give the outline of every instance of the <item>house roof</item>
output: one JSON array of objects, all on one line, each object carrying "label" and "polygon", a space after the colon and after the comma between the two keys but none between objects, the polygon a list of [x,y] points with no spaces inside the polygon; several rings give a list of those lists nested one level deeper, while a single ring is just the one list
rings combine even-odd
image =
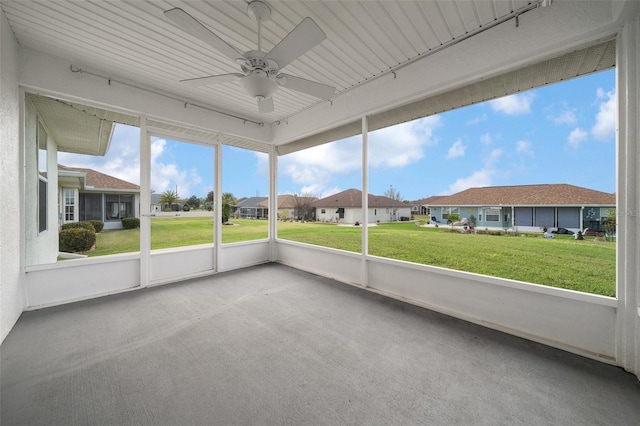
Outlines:
[{"label": "house roof", "polygon": [[615,194],[607,193],[567,184],[541,184],[537,185],[504,186],[471,188],[452,195],[439,197],[428,205],[433,206],[499,206],[503,205],[512,206],[561,205],[604,205],[611,206],[616,204]]},{"label": "house roof", "polygon": [[[300,204],[314,204],[318,197],[308,197],[300,196],[289,194],[277,195],[277,209],[293,209],[297,208]],[[260,203],[264,208],[268,207],[268,199]]]},{"label": "house roof", "polygon": [[416,205],[431,205],[437,201],[439,199],[447,196],[443,196],[437,195],[439,196],[432,196],[414,201],[409,204]]},{"label": "house roof", "polygon": [[69,171],[84,174],[85,178],[85,187],[82,189],[101,190],[115,190],[119,191],[126,190],[134,192],[139,192],[140,188],[138,185],[128,182],[106,174],[87,168],[75,168],[58,164],[58,171]]},{"label": "house roof", "polygon": [[[353,207],[362,207],[362,191],[355,189],[349,189],[344,191],[324,198],[316,201],[313,205],[316,207],[342,208]],[[408,204],[387,197],[368,194],[368,201],[369,207],[392,207],[397,208],[408,207]]]},{"label": "house roof", "polygon": [[235,207],[242,208],[250,208],[254,207],[265,208],[268,206],[261,203],[267,203],[268,201],[268,197],[248,197],[250,198],[246,198],[241,201],[237,203]]}]

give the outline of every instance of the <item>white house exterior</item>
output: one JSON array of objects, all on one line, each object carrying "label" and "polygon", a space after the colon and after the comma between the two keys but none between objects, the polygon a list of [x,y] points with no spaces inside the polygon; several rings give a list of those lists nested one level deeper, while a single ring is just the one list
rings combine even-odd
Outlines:
[{"label": "white house exterior", "polygon": [[[362,192],[356,189],[351,189],[317,200],[314,204],[316,211],[316,221],[352,224],[363,222],[362,199]],[[385,197],[368,194],[368,223],[380,223],[408,220],[411,218],[411,205]]]},{"label": "white house exterior", "polygon": [[91,169],[69,167],[58,164],[59,196],[59,215],[61,224],[69,222],[74,222],[90,220],[100,220],[104,222],[104,229],[122,229],[121,219],[128,217],[139,217],[140,204],[139,199],[140,187],[137,185]]}]

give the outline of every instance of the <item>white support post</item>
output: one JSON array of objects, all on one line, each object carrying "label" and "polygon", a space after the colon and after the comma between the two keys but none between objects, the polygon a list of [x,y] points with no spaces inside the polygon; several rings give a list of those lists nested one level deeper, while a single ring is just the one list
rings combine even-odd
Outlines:
[{"label": "white support post", "polygon": [[214,201],[213,199],[214,218],[214,271],[219,272],[221,267],[222,237],[222,217],[221,213],[222,203],[222,136],[218,134],[215,152],[214,167],[215,174],[214,185]]},{"label": "white support post", "polygon": [[151,243],[151,175],[151,143],[146,124],[146,116],[140,118],[140,132],[139,136],[140,152],[140,255],[140,287],[148,287],[151,277],[151,261],[150,257]]},{"label": "white support post", "polygon": [[617,241],[617,296],[618,302],[616,332],[616,361],[622,368],[634,373],[640,378],[640,148],[639,144],[640,138],[640,107],[640,57],[638,53],[640,49],[640,15],[624,23],[617,39],[617,74],[618,128],[617,159],[618,163],[617,202],[617,227],[619,231]]},{"label": "white support post", "polygon": [[268,197],[269,213],[268,217],[269,229],[268,235],[269,241],[269,260],[273,262],[277,260],[277,248],[276,244],[277,232],[277,215],[278,211],[277,192],[277,151],[275,145],[271,145],[269,151],[269,192]]},{"label": "white support post", "polygon": [[362,155],[362,247],[362,269],[361,274],[362,284],[364,287],[368,287],[368,230],[369,217],[368,194],[368,116],[362,116],[362,145],[361,149]]}]

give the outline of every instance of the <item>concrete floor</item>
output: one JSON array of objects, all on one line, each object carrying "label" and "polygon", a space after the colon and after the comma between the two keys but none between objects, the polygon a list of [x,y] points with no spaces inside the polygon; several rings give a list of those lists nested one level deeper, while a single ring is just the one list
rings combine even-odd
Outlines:
[{"label": "concrete floor", "polygon": [[640,381],[620,369],[488,329],[277,264],[270,264],[196,280],[24,313],[1,347],[1,426],[35,424],[76,425],[125,425],[366,424],[483,424],[640,425]]}]

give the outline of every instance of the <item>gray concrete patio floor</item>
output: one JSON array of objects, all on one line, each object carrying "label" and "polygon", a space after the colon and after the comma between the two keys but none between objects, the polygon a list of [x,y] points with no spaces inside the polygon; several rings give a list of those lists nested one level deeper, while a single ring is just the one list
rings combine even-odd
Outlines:
[{"label": "gray concrete patio floor", "polygon": [[352,424],[375,425],[410,424],[483,424],[640,425],[640,381],[621,369],[452,318],[278,264],[269,264],[200,279],[24,313],[1,347],[1,425],[139,425]]}]

